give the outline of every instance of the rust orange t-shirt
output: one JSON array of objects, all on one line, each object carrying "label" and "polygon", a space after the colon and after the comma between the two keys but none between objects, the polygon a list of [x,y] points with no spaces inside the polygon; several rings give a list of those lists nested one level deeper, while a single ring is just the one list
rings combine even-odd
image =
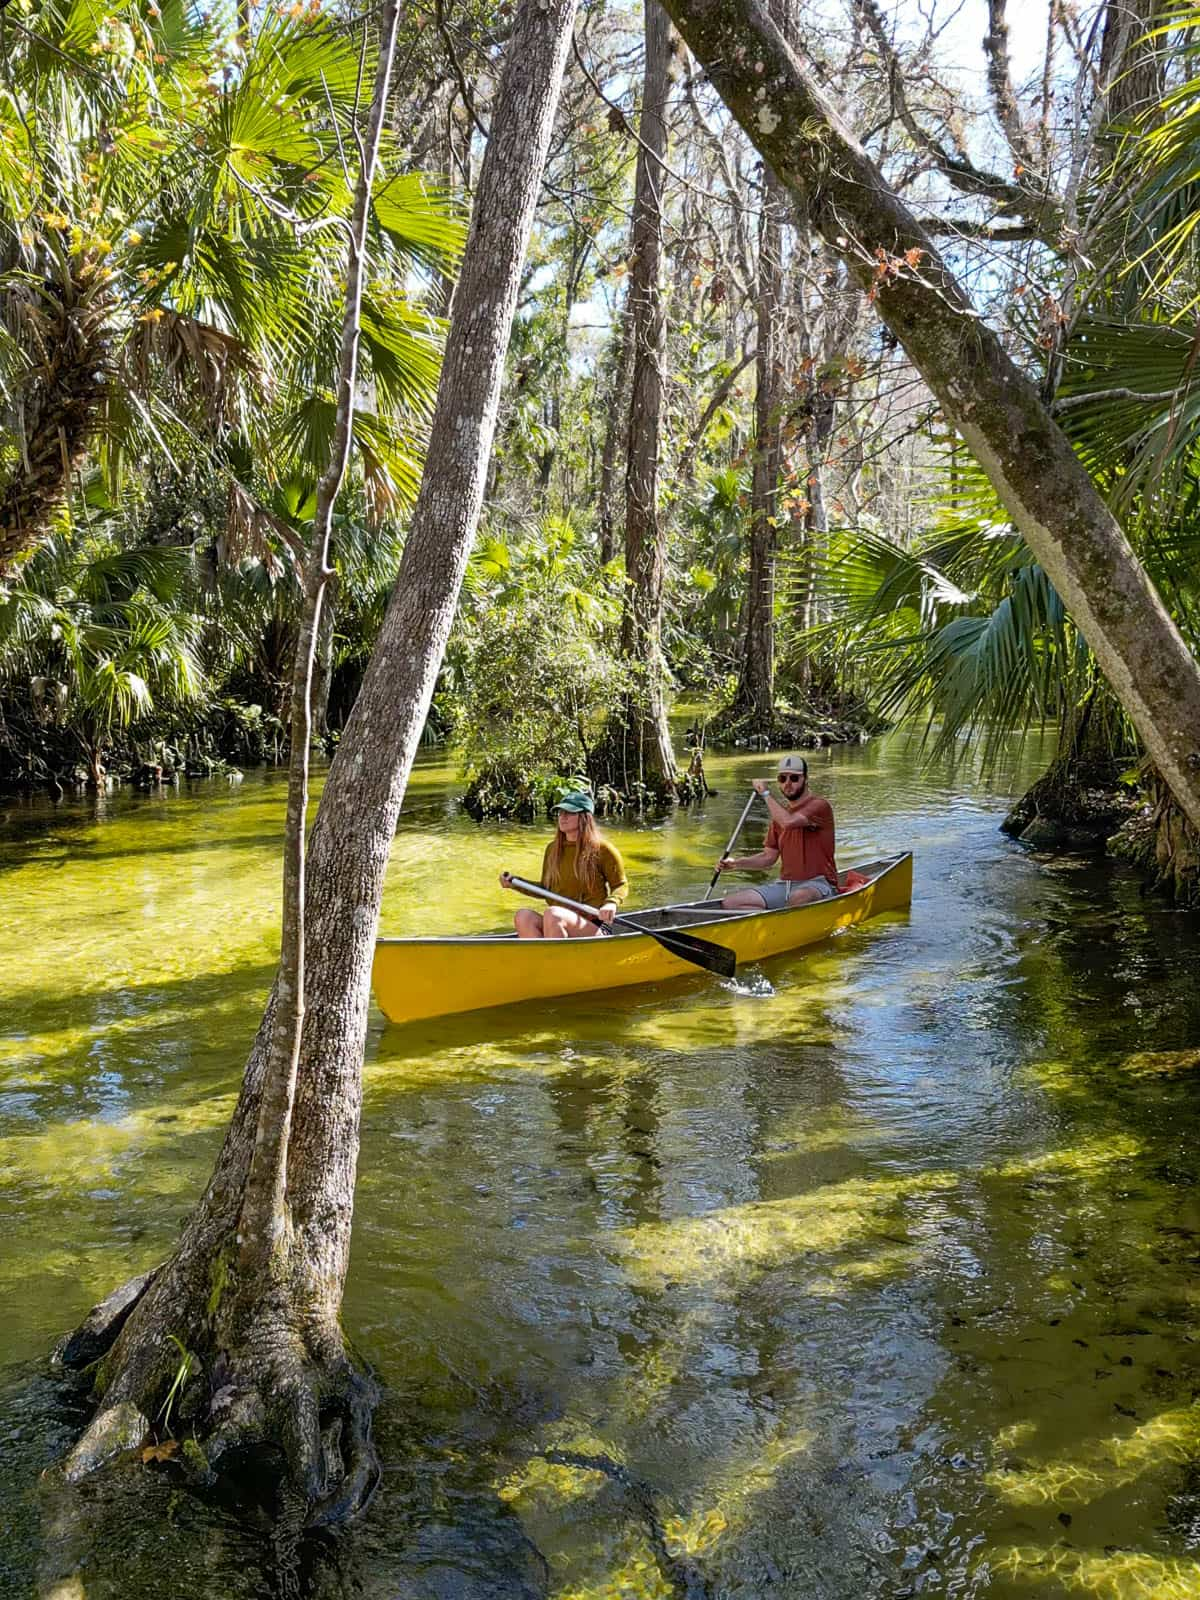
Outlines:
[{"label": "rust orange t-shirt", "polygon": [[819,877],[825,877],[836,891],[839,887],[834,852],[835,834],[832,808],[826,800],[814,795],[803,803],[804,817],[821,825],[812,831],[802,823],[782,829],[773,819],[764,842],[764,848],[780,850],[781,877],[793,883]]}]

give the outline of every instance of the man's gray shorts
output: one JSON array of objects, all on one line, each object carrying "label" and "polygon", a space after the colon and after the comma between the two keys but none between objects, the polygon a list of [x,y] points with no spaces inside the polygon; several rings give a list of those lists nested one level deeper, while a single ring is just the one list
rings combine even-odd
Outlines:
[{"label": "man's gray shorts", "polygon": [[791,895],[797,890],[804,889],[816,891],[816,898],[821,900],[834,897],[836,891],[825,877],[819,876],[808,880],[792,881],[779,879],[767,884],[753,885],[754,891],[762,897],[768,910],[784,909],[789,903]]}]

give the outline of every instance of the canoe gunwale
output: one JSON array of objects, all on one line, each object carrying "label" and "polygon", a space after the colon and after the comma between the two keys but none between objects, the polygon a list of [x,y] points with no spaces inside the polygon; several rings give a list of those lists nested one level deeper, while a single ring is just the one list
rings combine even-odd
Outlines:
[{"label": "canoe gunwale", "polygon": [[[875,869],[865,882],[822,901],[810,902],[804,905],[742,910],[723,910],[714,904],[716,915],[700,920],[679,923],[680,932],[701,933],[706,928],[716,929],[751,918],[764,919],[793,914],[813,906],[853,901],[856,897],[864,895],[912,855],[906,851],[889,858],[882,858],[865,864],[868,869]],[[470,947],[501,946],[519,942],[514,931],[461,935],[377,936],[376,946],[461,945]],[[672,903],[623,914],[632,920],[662,913],[702,909],[706,901]],[[652,938],[654,932],[670,932],[670,924],[664,924],[653,929],[617,929],[605,941]],[[578,940],[537,941],[542,949],[577,946]],[[862,872],[861,868],[845,869]]]}]

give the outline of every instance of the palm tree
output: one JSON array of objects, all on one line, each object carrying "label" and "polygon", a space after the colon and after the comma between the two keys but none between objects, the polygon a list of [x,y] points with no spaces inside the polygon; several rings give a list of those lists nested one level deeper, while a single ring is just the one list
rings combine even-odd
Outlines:
[{"label": "palm tree", "polygon": [[180,707],[202,701],[207,687],[199,658],[201,619],[179,602],[189,566],[186,553],[177,549],[123,550],[104,540],[88,539],[81,550],[60,536],[42,548],[0,602],[0,689],[10,684],[26,690],[34,719],[75,743],[85,763],[91,789],[103,785],[105,752],[116,731],[130,728],[157,707]]},{"label": "palm tree", "polygon": [[[360,90],[360,50],[351,27],[326,20],[316,7],[267,12],[256,33],[230,40],[216,22],[180,2],[95,8],[48,0],[33,27],[0,17],[0,293],[5,309],[0,341],[0,394],[11,442],[0,454],[0,577],[46,539],[93,451],[114,493],[129,465],[179,446],[207,452],[230,488],[231,529],[243,532],[256,521],[257,498],[241,469],[318,471],[332,430],[341,248],[353,193],[343,160]],[[422,279],[453,268],[464,233],[456,204],[439,184],[403,170],[391,139],[372,204],[374,275],[364,303],[364,390],[375,398],[357,416],[357,464],[377,514],[413,495],[439,365],[441,326],[422,306]]]}]

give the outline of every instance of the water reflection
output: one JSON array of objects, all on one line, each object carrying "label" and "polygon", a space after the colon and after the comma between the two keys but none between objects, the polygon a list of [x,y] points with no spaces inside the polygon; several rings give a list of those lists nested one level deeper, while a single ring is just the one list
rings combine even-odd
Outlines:
[{"label": "water reflection", "polygon": [[[699,975],[671,984],[391,1028],[372,1023],[348,1326],[391,1389],[380,1423],[388,1484],[371,1516],[335,1550],[313,1553],[313,1592],[424,1597],[670,1595],[680,1562],[693,1562],[711,1594],[769,1597],[1194,1593],[1197,1573],[1195,1264],[1200,1229],[1192,1138],[1200,1080],[1197,921],[1160,905],[1106,865],[1039,861],[996,833],[1005,785],[968,769],[919,771],[903,738],[822,757],[813,779],[835,801],[843,862],[912,847],[918,864],[912,915],[886,918],[722,987]],[[270,973],[280,787],[248,783],[242,792],[111,807],[106,819],[27,816],[1,867],[21,924],[0,956],[8,1022],[0,1053],[0,1151],[9,1178],[1,1252],[10,1357],[32,1359],[91,1298],[160,1256],[206,1174]],[[390,932],[496,927],[508,913],[494,873],[536,856],[543,829],[471,825],[454,812],[448,772],[435,760],[419,770],[390,865],[384,921]],[[5,1469],[18,1504],[10,1571],[66,1574],[86,1558],[86,1596],[151,1594],[162,1499],[138,1519],[139,1485],[113,1489],[115,1507],[70,1537],[30,1489],[64,1429],[42,1410],[17,1424],[24,1442]],[[614,830],[644,903],[701,888],[760,761],[713,763],[717,795],[701,812]],[[196,1597],[255,1592],[266,1571],[251,1534],[190,1503],[168,1538]],[[187,1551],[215,1528],[206,1566]]]}]

